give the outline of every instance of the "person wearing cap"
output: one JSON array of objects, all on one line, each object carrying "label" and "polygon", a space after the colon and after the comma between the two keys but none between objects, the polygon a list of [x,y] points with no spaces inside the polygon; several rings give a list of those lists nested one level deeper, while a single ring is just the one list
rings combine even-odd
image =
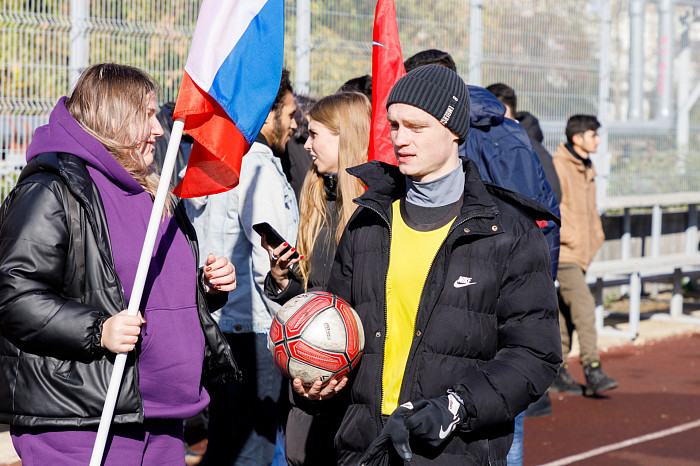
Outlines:
[{"label": "person wearing cap", "polygon": [[397,166],[374,161],[347,170],[367,184],[367,191],[355,201],[359,206],[342,235],[331,272],[328,290],[349,302],[359,314],[365,331],[365,349],[358,368],[347,377],[324,386],[318,380],[312,387],[295,386],[296,396],[325,401],[317,404],[347,403],[346,412],[335,439],[340,464],[446,464],[504,465],[512,438],[514,417],[543,394],[555,376],[561,357],[557,317],[557,299],[551,275],[548,247],[535,219],[556,219],[539,204],[519,194],[481,181],[476,164],[458,157],[458,144],[466,138],[469,127],[469,98],[467,86],[456,73],[441,65],[427,65],[409,72],[395,84],[386,103]]}]

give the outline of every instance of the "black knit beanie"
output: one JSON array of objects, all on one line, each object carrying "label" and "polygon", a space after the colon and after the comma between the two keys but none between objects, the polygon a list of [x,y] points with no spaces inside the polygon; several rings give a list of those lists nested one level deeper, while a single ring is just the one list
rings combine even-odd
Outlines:
[{"label": "black knit beanie", "polygon": [[465,140],[469,129],[469,115],[470,107],[468,89],[464,82],[457,73],[441,65],[427,65],[416,68],[397,81],[391,91],[387,101],[387,108],[394,103],[404,103],[418,108],[430,114],[458,136],[461,144]]}]

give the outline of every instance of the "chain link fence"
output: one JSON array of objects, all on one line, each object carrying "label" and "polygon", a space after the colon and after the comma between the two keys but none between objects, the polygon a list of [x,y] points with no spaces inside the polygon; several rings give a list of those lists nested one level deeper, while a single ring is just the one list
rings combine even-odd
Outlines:
[{"label": "chain link fence", "polygon": [[[432,47],[451,53],[462,76],[472,84],[506,83],[516,90],[519,110],[528,110],[540,119],[547,147],[552,153],[563,139],[567,117],[577,113],[597,114],[603,125],[603,143],[595,157],[599,173],[601,196],[611,197],[676,192],[700,191],[700,106],[694,104],[700,95],[700,17],[697,12],[700,0],[657,0],[411,0],[395,2],[404,57]],[[151,73],[162,86],[161,102],[175,100],[200,4],[198,0],[0,0],[0,145],[1,149],[0,180],[10,184],[24,158],[24,152],[34,128],[45,123],[58,98],[68,93],[79,72],[90,64],[106,61],[133,64]],[[287,0],[286,5],[285,65],[296,77],[296,89],[318,97],[334,92],[347,80],[371,73],[372,35],[375,0]]]}]

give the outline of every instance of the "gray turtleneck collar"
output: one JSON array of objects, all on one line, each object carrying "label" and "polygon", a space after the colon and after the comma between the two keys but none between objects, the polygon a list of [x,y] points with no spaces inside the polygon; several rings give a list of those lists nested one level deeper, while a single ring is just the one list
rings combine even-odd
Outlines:
[{"label": "gray turtleneck collar", "polygon": [[464,193],[465,177],[461,162],[456,169],[440,178],[427,182],[419,182],[413,181],[410,177],[406,177],[407,186],[406,190],[406,201],[414,205],[422,207],[439,207],[452,204],[461,199]]}]

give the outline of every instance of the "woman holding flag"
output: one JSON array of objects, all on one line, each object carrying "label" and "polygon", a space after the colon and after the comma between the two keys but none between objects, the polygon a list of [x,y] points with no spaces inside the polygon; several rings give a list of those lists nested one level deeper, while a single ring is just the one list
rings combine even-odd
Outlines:
[{"label": "woman holding flag", "polygon": [[130,316],[125,313],[134,282],[139,256],[159,179],[153,163],[154,141],[163,131],[156,117],[157,84],[141,70],[124,65],[102,64],[90,67],[83,73],[70,97],[61,99],[53,110],[48,125],[38,128],[27,152],[27,164],[17,184],[0,209],[0,415],[0,422],[10,423],[13,443],[24,465],[88,464],[116,353],[130,352],[103,464],[184,464],[183,419],[198,413],[210,402],[204,384],[233,379],[239,373],[228,348],[209,312],[222,306],[236,285],[234,268],[226,258],[207,257],[204,268],[198,270],[198,251],[194,231],[181,207],[171,198],[164,209],[144,293],[139,307],[144,315]]}]

